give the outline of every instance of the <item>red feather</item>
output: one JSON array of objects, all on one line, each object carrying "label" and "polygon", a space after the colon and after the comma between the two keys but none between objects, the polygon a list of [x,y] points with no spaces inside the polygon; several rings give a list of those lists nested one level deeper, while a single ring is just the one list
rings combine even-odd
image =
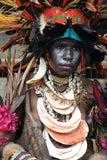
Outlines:
[{"label": "red feather", "polygon": [[16,0],[17,5],[20,7],[22,4],[20,0]]},{"label": "red feather", "polygon": [[93,19],[94,20],[92,20],[90,25],[91,25],[92,28],[95,24],[98,24],[96,23],[100,20],[101,16],[100,15],[98,16],[95,18],[96,17],[93,18],[93,15],[90,19],[90,21],[92,17]]},{"label": "red feather", "polygon": [[[32,5],[33,4],[29,2],[31,1],[27,2],[26,1],[22,3],[20,0],[16,0],[16,2],[19,7],[23,7],[23,6],[27,7]],[[24,13],[29,19],[30,20],[34,21],[34,19],[32,15],[25,9],[23,11]]]},{"label": "red feather", "polygon": [[30,14],[25,8],[23,12],[25,13],[25,16],[26,14],[29,19],[30,20],[35,21],[35,20],[31,14]]},{"label": "red feather", "polygon": [[107,44],[107,39],[103,37],[99,37],[98,41],[99,39],[99,41],[105,43],[103,44]]},{"label": "red feather", "polygon": [[10,41],[6,43],[2,48],[1,46],[1,50],[3,50],[3,51],[7,49],[7,48],[13,44],[14,40],[10,40]]},{"label": "red feather", "polygon": [[64,5],[69,1],[67,0],[63,0],[62,7],[66,6]]},{"label": "red feather", "polygon": [[101,4],[104,0],[98,0],[97,4],[95,4],[96,8],[98,9]]}]

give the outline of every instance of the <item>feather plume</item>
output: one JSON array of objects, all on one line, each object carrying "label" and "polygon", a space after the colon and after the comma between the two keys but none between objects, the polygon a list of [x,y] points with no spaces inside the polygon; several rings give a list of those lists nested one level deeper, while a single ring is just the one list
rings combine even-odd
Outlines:
[{"label": "feather plume", "polygon": [[97,10],[96,8],[93,4],[86,2],[86,8],[91,11],[94,12],[98,11]]},{"label": "feather plume", "polygon": [[101,13],[105,13],[106,15],[107,11],[107,4],[103,4],[99,7],[98,12]]},{"label": "feather plume", "polygon": [[65,5],[68,1],[69,0],[63,0],[62,5],[63,8]]},{"label": "feather plume", "polygon": [[15,4],[17,3],[12,0],[0,0],[0,3],[5,5],[10,6],[13,8],[18,8],[17,4]]},{"label": "feather plume", "polygon": [[6,15],[1,14],[0,17],[0,28],[11,28],[15,29],[16,28],[20,28],[21,26],[21,24],[17,24],[17,22],[20,18],[15,16],[9,15],[8,16]]},{"label": "feather plume", "polygon": [[88,3],[94,4],[95,0],[88,0]]},{"label": "feather plume", "polygon": [[48,0],[41,0],[43,1],[40,0],[38,1],[47,7],[52,7],[52,5],[50,1]]},{"label": "feather plume", "polygon": [[70,8],[71,8],[75,7],[79,4],[80,0],[74,0],[70,2],[66,5],[65,5],[64,9],[67,10]]}]

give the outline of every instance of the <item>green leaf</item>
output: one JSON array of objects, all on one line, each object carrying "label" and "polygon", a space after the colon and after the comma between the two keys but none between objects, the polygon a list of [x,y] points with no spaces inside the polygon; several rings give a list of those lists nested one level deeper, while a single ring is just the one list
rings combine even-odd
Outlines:
[{"label": "green leaf", "polygon": [[3,99],[0,95],[0,106],[4,105],[3,104]]},{"label": "green leaf", "polygon": [[25,97],[25,95],[23,95],[17,98],[14,98],[11,106],[10,107],[10,113],[15,111],[21,104],[23,101]]},{"label": "green leaf", "polygon": [[11,49],[9,47],[8,58],[8,66],[10,69],[11,63]]}]

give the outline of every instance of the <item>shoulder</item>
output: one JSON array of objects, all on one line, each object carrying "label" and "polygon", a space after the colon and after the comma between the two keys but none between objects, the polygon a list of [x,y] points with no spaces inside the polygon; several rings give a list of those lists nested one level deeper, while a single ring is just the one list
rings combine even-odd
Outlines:
[{"label": "shoulder", "polygon": [[86,79],[85,82],[85,88],[87,92],[87,93],[92,94],[93,94],[93,81],[89,79]]}]

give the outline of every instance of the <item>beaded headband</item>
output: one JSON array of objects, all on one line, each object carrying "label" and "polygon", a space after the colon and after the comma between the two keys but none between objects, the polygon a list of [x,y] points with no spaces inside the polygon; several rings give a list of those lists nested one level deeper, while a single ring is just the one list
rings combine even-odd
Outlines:
[{"label": "beaded headband", "polygon": [[80,24],[78,25],[83,24],[88,25],[88,20],[80,10],[76,9],[71,9],[67,10],[67,11],[63,9],[60,7],[51,7],[53,8],[49,8],[45,9],[43,13],[40,18],[40,29],[41,33],[45,26],[50,26],[50,24],[57,24],[55,23],[64,24],[62,25],[66,24],[68,18],[72,19],[72,24]]}]

